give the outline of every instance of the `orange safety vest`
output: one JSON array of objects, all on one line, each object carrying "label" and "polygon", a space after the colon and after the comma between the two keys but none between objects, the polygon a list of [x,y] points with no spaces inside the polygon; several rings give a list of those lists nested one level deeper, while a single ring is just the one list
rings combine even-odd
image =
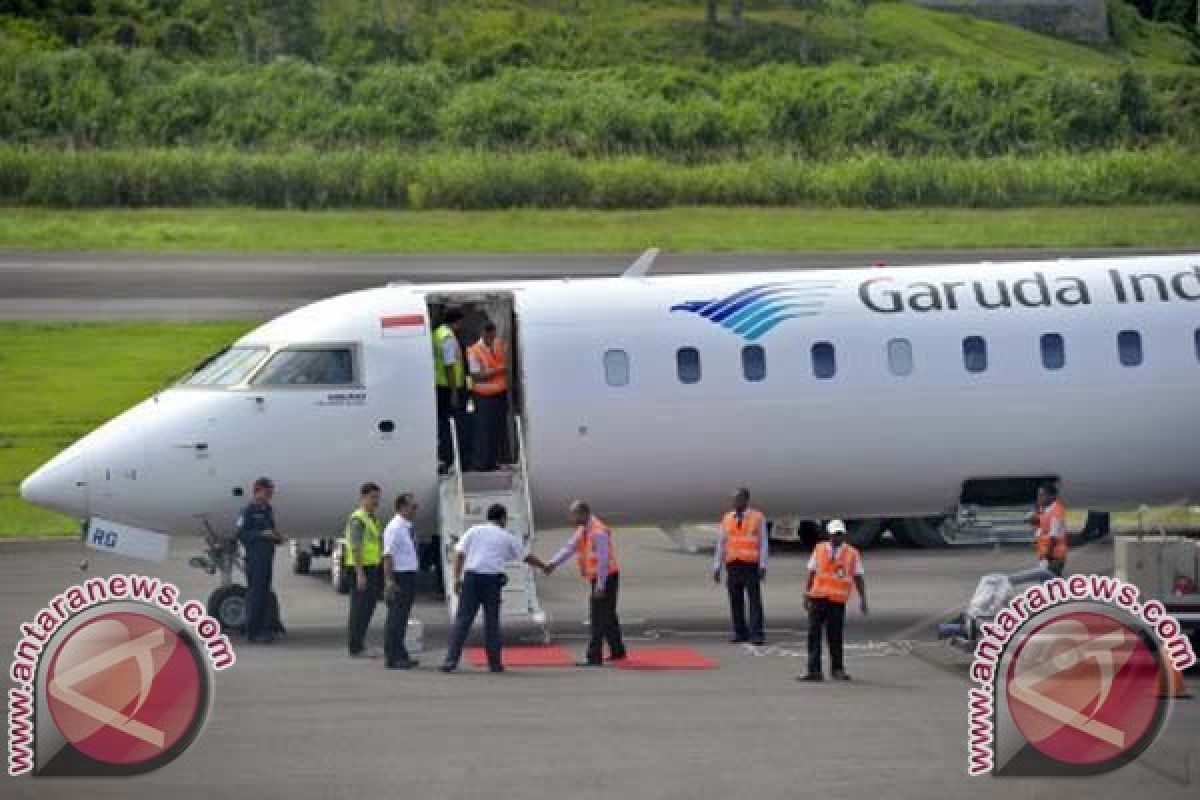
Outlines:
[{"label": "orange safety vest", "polygon": [[763,521],[762,513],[754,509],[747,509],[742,515],[742,523],[738,524],[736,511],[726,512],[721,525],[725,536],[725,560],[727,564],[737,562],[757,565],[760,561],[761,549],[760,533]]},{"label": "orange safety vest", "polygon": [[506,370],[507,356],[507,351],[503,341],[497,337],[490,349],[482,338],[468,349],[468,355],[477,362],[481,370],[485,372],[498,369],[498,373],[489,378],[473,378],[473,391],[479,395],[491,396],[504,393],[507,389],[507,374]]},{"label": "orange safety vest", "polygon": [[589,582],[594,582],[597,578],[599,567],[599,561],[595,546],[594,533],[609,531],[608,576],[614,575],[619,572],[619,568],[615,552],[615,545],[612,534],[605,524],[595,516],[590,516],[586,525],[580,526],[578,530],[580,534],[576,547],[576,557],[581,576]]},{"label": "orange safety vest", "polygon": [[834,603],[845,604],[854,588],[854,576],[857,571],[859,552],[849,544],[843,544],[836,560],[832,554],[833,548],[830,542],[819,542],[815,552],[817,567],[808,596],[812,598],[824,598]]},{"label": "orange safety vest", "polygon": [[[1035,516],[1035,548],[1039,559],[1062,561],[1066,559],[1068,545],[1066,535],[1066,508],[1060,500],[1055,500],[1052,504]],[[1063,537],[1056,537],[1050,536],[1056,520],[1060,521],[1063,532]]]}]

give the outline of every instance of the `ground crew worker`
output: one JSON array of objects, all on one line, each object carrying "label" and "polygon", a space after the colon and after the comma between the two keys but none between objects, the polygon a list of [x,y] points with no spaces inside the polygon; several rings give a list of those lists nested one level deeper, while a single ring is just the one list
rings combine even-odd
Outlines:
[{"label": "ground crew worker", "polygon": [[272,613],[272,584],[275,547],[286,540],[277,532],[271,503],[275,486],[269,477],[260,477],[254,482],[252,492],[253,500],[242,509],[236,523],[237,537],[244,550],[244,562],[247,581],[245,633],[249,642],[269,645],[274,641]]},{"label": "ground crew worker", "polygon": [[481,339],[468,349],[468,362],[472,383],[472,394],[474,405],[475,429],[473,437],[474,448],[474,470],[491,471],[496,469],[500,457],[508,452],[507,442],[508,412],[507,343],[498,337],[496,325],[489,320],[485,325]]},{"label": "ground crew worker", "polygon": [[346,548],[346,565],[353,575],[348,622],[348,649],[350,656],[355,658],[376,657],[376,653],[368,653],[365,646],[365,638],[378,600],[382,590],[382,528],[376,514],[380,500],[380,486],[369,481],[360,487],[359,505],[349,516],[345,528]]},{"label": "ground crew worker", "polygon": [[1052,484],[1046,484],[1038,488],[1036,503],[1037,510],[1034,517],[1035,535],[1035,547],[1040,566],[1058,576],[1062,576],[1065,566],[1068,544],[1066,524],[1066,509],[1059,497],[1058,488]]},{"label": "ground crew worker", "polygon": [[416,592],[418,561],[411,519],[417,507],[410,494],[400,494],[395,498],[393,518],[384,530],[382,566],[385,584],[384,597],[387,608],[385,628],[385,666],[389,669],[412,669],[419,663],[410,657],[405,642],[408,623]]},{"label": "ground crew worker", "polygon": [[484,614],[485,646],[490,672],[503,673],[500,621],[501,594],[506,581],[505,569],[508,562],[519,560],[543,571],[547,566],[539,559],[527,553],[518,538],[506,529],[507,511],[502,504],[492,504],[486,513],[488,523],[474,526],[466,531],[457,544],[454,566],[455,591],[459,598],[454,625],[445,660],[440,669],[448,673],[457,670],[463,646],[481,606]]},{"label": "ground crew worker", "polygon": [[460,448],[464,446],[461,422],[465,408],[466,371],[460,345],[457,336],[462,327],[464,316],[460,309],[450,308],[444,312],[442,322],[433,333],[433,340],[438,422],[438,453],[440,468],[444,471],[454,459],[451,431],[451,424],[456,425]]},{"label": "ground crew worker", "polygon": [[591,587],[589,610],[590,640],[584,661],[578,662],[578,666],[601,666],[603,662],[603,643],[608,642],[611,660],[619,660],[626,657],[617,611],[620,573],[610,530],[600,519],[592,514],[588,504],[577,500],[570,506],[569,514],[576,533],[558,552],[544,570],[547,576],[574,554],[581,576]]},{"label": "ground crew worker", "polygon": [[868,614],[868,609],[862,561],[859,552],[846,542],[847,529],[842,519],[830,520],[826,528],[831,540],[818,542],[809,561],[805,603],[810,615],[808,638],[808,671],[800,679],[806,681],[823,681],[821,666],[821,641],[823,628],[827,637],[831,660],[832,676],[835,680],[851,680],[843,666],[845,605],[853,589],[858,589],[862,614]]},{"label": "ground crew worker", "polygon": [[[749,489],[739,488],[733,497],[733,509],[725,514],[722,520],[713,569],[713,581],[720,583],[722,569],[726,569],[726,578],[734,635],[731,641],[735,643],[749,642],[755,645],[765,644],[761,584],[766,576],[768,552],[769,548],[765,516],[759,511],[749,507]],[[745,603],[747,596],[749,600],[749,624],[747,624]]]}]

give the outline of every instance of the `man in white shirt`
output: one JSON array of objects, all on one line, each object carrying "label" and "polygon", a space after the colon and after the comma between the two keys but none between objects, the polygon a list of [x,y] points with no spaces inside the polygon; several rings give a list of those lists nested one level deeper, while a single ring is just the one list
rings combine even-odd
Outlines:
[{"label": "man in white shirt", "polygon": [[507,521],[507,513],[504,505],[494,504],[487,511],[488,523],[475,526],[466,531],[457,544],[454,566],[454,588],[459,597],[455,621],[445,660],[440,670],[449,673],[457,669],[464,643],[481,606],[484,612],[485,642],[490,672],[503,672],[500,623],[501,594],[505,581],[505,568],[509,561],[521,561],[543,571],[546,565],[535,556],[526,553],[520,541],[504,527]]},{"label": "man in white shirt", "polygon": [[410,494],[400,494],[395,501],[395,514],[385,529],[383,536],[383,568],[385,580],[384,596],[387,608],[385,628],[385,666],[389,669],[411,669],[418,665],[417,660],[411,659],[405,645],[405,638],[409,619],[415,596],[418,560],[410,519],[417,507]]}]

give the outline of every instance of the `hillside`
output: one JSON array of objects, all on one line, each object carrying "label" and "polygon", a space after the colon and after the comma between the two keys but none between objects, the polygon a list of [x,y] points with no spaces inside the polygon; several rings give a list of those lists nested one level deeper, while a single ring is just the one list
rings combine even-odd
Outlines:
[{"label": "hillside", "polygon": [[706,23],[703,2],[588,0],[244,0],[0,0],[0,121],[0,203],[59,206],[252,204],[264,207],[510,208],[515,206],[623,208],[684,204],[953,205],[1007,207],[1031,203],[1192,202],[1194,151],[1200,147],[1200,60],[1184,29],[1145,21],[1120,0],[1109,0],[1115,41],[1102,47],[1082,46],[999,24],[888,2],[859,5],[857,0],[759,0],[736,25],[723,1],[718,24]]},{"label": "hillside", "polygon": [[837,62],[867,65],[945,60],[973,65],[1024,67],[1051,64],[1075,67],[1198,64],[1197,51],[1180,28],[1147,22],[1121,0],[1110,0],[1115,40],[1109,47],[1089,48],[999,24],[926,10],[898,2],[863,3],[858,0],[752,0],[740,24],[733,24],[723,1],[718,25],[707,25],[700,0],[457,0],[448,4],[426,0],[199,0],[165,3],[154,0],[67,1],[0,0],[0,32],[43,49],[102,44],[152,48],[174,59],[265,61],[285,53],[336,67],[371,63],[436,61],[480,76],[503,66],[535,66],[572,69],[650,64],[705,68],[780,63],[822,65]]}]

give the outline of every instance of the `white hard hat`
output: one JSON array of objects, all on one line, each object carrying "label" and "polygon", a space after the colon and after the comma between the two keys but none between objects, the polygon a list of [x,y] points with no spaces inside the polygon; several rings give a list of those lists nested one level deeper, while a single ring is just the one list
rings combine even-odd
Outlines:
[{"label": "white hard hat", "polygon": [[845,523],[840,519],[834,519],[827,522],[826,529],[830,535],[839,534],[847,534],[847,529]]}]

